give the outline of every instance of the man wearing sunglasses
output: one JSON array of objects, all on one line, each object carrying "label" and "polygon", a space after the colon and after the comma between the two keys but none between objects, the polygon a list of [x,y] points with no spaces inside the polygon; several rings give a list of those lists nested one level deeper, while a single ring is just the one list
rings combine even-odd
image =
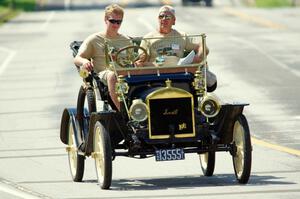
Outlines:
[{"label": "man wearing sunglasses", "polygon": [[95,33],[87,37],[82,44],[79,49],[78,53],[74,59],[74,62],[76,66],[89,71],[93,71],[99,74],[100,79],[104,84],[108,86],[108,90],[111,98],[115,105],[118,110],[120,110],[120,104],[117,98],[115,90],[116,77],[113,71],[107,69],[106,57],[105,50],[105,42],[107,42],[109,46],[114,48],[116,50],[126,46],[131,45],[130,39],[123,35],[118,32],[120,28],[123,19],[124,13],[123,8],[116,4],[112,4],[105,8],[105,15],[104,19],[106,27],[104,31]]},{"label": "man wearing sunglasses", "polygon": [[[194,63],[201,61],[202,49],[200,44],[193,43],[189,40],[184,38],[188,35],[186,33],[180,32],[172,28],[176,21],[175,13],[175,9],[171,6],[167,5],[163,5],[159,10],[158,21],[158,26],[159,24],[157,31],[151,32],[144,36],[144,41],[143,39],[140,46],[147,50],[149,55],[149,59],[147,60],[140,59],[136,63],[137,66],[141,66],[150,64],[155,63],[156,59],[161,52],[168,56],[176,56],[178,59],[184,56],[184,51],[190,51],[194,50],[197,52],[197,56],[194,57]],[[163,38],[161,39],[146,39],[148,38]],[[206,48],[207,52],[208,54],[208,48]]]},{"label": "man wearing sunglasses", "polygon": [[[158,29],[145,35],[142,41],[140,46],[146,49],[149,56],[148,60],[143,59],[143,54],[140,55],[140,59],[135,62],[136,66],[140,67],[148,65],[155,65],[159,62],[159,58],[163,53],[165,63],[177,64],[180,58],[184,56],[184,51],[190,51],[195,50],[196,54],[193,59],[193,63],[198,63],[202,61],[203,53],[202,44],[198,43],[193,43],[191,40],[187,39],[187,34],[178,31],[172,28],[176,21],[175,10],[172,6],[164,5],[159,9],[158,22]],[[216,76],[208,70],[208,86],[214,88],[216,87]],[[206,54],[210,53],[206,46]]]}]

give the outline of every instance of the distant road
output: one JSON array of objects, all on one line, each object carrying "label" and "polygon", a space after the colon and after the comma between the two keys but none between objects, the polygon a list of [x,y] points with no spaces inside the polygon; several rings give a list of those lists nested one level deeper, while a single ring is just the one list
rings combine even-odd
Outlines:
[{"label": "distant road", "polygon": [[[102,1],[96,0],[41,0],[38,2],[40,2],[38,7],[43,10],[54,9],[75,9],[102,8],[109,4],[113,3],[117,3],[125,7],[140,7],[155,6],[159,6],[165,4],[169,4],[174,6],[178,6],[182,4],[180,0],[112,0],[100,0]],[[240,6],[242,5],[240,1],[241,0],[214,0],[213,3],[214,6]],[[198,5],[196,4],[190,4],[190,6],[194,5]]]}]

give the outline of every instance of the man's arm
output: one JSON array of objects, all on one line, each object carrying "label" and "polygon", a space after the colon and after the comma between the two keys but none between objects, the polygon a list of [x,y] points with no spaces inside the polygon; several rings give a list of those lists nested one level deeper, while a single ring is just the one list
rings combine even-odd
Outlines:
[{"label": "man's arm", "polygon": [[[139,59],[136,61],[135,62],[135,66],[138,67],[143,67],[146,61],[147,61],[146,58],[146,57],[143,51],[141,50],[138,51],[139,55]],[[144,48],[147,52],[148,48],[147,50],[147,44],[145,40],[144,39],[143,37],[140,44],[140,47]]]},{"label": "man's arm", "polygon": [[82,67],[84,69],[89,70],[87,71],[92,71],[93,70],[93,66],[92,62],[88,59],[83,57],[83,55],[81,54],[77,54],[75,58],[74,59],[74,63],[78,68]]},{"label": "man's arm", "polygon": [[79,68],[85,69],[89,71],[93,70],[93,65],[91,61],[91,58],[94,52],[90,37],[88,37],[82,44],[79,49],[77,54],[74,59],[74,64]]},{"label": "man's arm", "polygon": [[[196,53],[196,56],[194,58],[193,63],[199,63],[203,60],[204,56],[203,45],[201,44],[197,45],[196,45],[195,49],[194,49]],[[206,45],[205,47],[206,51],[206,55],[210,54],[209,53],[209,49]]]}]

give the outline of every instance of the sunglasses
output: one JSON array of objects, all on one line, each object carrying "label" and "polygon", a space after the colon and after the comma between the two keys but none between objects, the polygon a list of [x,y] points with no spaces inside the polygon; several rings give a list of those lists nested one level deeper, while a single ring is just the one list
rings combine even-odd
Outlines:
[{"label": "sunglasses", "polygon": [[164,19],[169,20],[173,17],[170,15],[159,15],[159,19]]},{"label": "sunglasses", "polygon": [[109,22],[113,24],[118,24],[119,26],[122,22],[122,20],[110,19],[108,19]]}]

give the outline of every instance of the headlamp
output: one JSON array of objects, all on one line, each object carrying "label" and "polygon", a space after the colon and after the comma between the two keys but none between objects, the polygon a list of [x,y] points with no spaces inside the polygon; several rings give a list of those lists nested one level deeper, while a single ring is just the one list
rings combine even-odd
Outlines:
[{"label": "headlamp", "polygon": [[131,118],[135,121],[141,122],[146,120],[148,117],[148,109],[146,104],[140,99],[135,99],[130,107],[129,112]]},{"label": "headlamp", "polygon": [[205,96],[200,100],[199,107],[200,110],[203,115],[209,118],[214,117],[219,113],[221,105],[219,100],[215,95],[211,94],[208,94]]}]

